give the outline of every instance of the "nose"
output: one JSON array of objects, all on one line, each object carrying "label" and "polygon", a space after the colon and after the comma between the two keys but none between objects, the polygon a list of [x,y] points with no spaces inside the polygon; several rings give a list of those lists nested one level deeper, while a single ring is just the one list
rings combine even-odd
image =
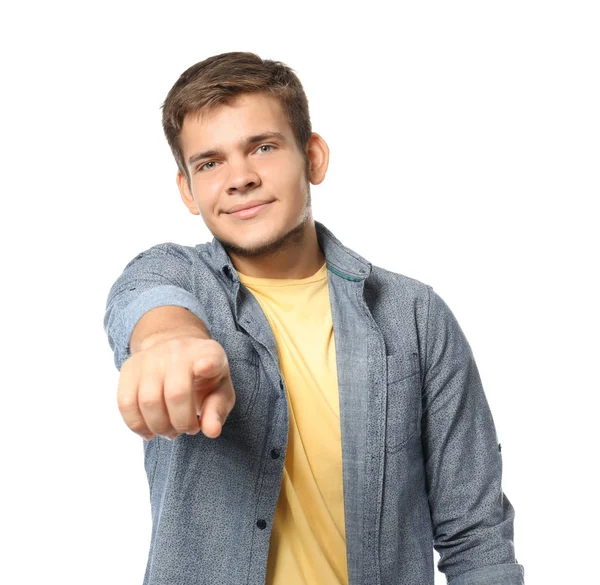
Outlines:
[{"label": "nose", "polygon": [[239,193],[243,193],[254,188],[260,184],[260,178],[256,172],[247,161],[245,158],[240,163],[231,165],[231,171],[229,179],[229,184],[226,191],[230,194]]}]

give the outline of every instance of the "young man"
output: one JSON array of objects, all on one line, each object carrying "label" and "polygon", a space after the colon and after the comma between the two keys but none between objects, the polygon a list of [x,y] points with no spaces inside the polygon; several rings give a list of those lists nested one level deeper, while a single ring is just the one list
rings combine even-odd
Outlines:
[{"label": "young man", "polygon": [[323,182],[330,154],[324,139],[311,130],[307,100],[298,77],[286,65],[235,51],[211,57],[182,73],[163,104],[163,127],[178,166],[177,185],[188,211],[201,216],[214,240],[192,247],[169,243],[158,244],[133,258],[109,291],[104,324],[119,373],[118,404],[126,425],[143,437],[153,522],[151,544],[144,585],[238,584],[309,585],[433,585],[433,547],[440,553],[439,567],[451,585],[521,585],[525,571],[515,558],[513,539],[514,509],[501,489],[502,459],[495,428],[470,346],[450,309],[429,285],[376,266],[341,243],[324,225],[312,219],[309,185]]}]

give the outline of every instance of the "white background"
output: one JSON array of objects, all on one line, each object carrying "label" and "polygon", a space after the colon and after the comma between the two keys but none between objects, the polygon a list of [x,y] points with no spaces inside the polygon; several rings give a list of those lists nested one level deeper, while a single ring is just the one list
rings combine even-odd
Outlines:
[{"label": "white background", "polygon": [[312,188],[314,216],[347,245],[375,264],[431,284],[452,308],[474,351],[502,446],[504,491],[516,510],[514,538],[517,560],[525,566],[526,584],[591,583],[597,576],[598,485],[594,476],[598,463],[599,315],[597,199],[600,193],[600,21],[596,2],[520,1],[334,4],[322,2],[64,3],[18,2],[0,13],[2,148],[1,194],[3,367],[2,532],[0,579],[3,583],[133,584],[142,582],[150,538],[150,511],[141,440],[124,426],[115,403],[118,375],[102,324],[109,287],[136,253],[165,240],[193,246],[212,238],[199,217],[187,212],[175,187],[175,164],[161,130],[160,106],[173,83],[185,68],[213,54],[244,49],[293,67],[309,98],[313,129],[324,137],[331,150],[327,180]]}]

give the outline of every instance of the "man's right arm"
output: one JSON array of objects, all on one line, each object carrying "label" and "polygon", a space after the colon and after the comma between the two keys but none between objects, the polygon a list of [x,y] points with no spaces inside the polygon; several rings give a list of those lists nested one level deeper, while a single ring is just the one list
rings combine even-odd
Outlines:
[{"label": "man's right arm", "polygon": [[204,308],[193,293],[191,282],[191,260],[180,245],[166,243],[155,246],[139,255],[128,264],[109,292],[104,324],[120,375],[117,396],[120,411],[127,426],[148,441],[156,434],[173,439],[182,433],[195,434],[201,429],[206,436],[216,438],[235,403],[235,394],[230,377],[228,361],[222,346],[211,338]]}]

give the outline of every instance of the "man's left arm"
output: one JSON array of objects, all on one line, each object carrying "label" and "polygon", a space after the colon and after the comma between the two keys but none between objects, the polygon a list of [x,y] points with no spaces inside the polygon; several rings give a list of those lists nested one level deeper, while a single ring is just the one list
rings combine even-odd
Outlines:
[{"label": "man's left arm", "polygon": [[502,490],[502,459],[494,423],[470,346],[454,315],[440,296],[428,285],[429,295],[423,392],[422,443],[434,537],[434,548],[441,555],[437,568],[445,574],[449,585],[524,585],[524,567],[516,561],[513,539],[514,509]]}]

